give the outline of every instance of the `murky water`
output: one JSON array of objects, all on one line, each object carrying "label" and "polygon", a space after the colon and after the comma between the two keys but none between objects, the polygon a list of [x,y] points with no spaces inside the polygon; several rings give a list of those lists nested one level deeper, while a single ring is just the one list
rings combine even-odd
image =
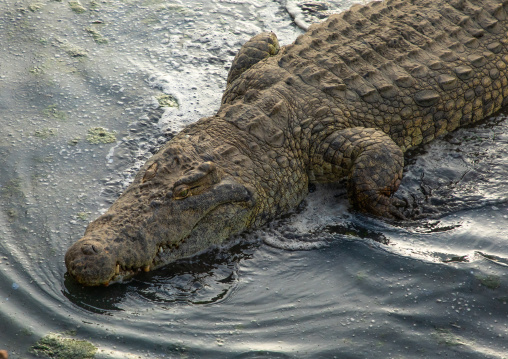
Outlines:
[{"label": "murky water", "polygon": [[[291,42],[303,31],[294,24],[293,17],[300,26],[348,6],[350,1],[330,1],[328,7],[307,2],[264,0],[233,1],[95,0],[68,1],[46,0],[21,1],[0,0],[0,159],[0,349],[8,349],[11,358],[30,358],[33,344],[50,333],[91,342],[98,347],[97,358],[436,358],[506,358],[508,349],[508,121],[503,113],[473,128],[463,129],[408,156],[401,194],[433,217],[408,223],[391,223],[351,213],[342,190],[326,186],[317,188],[296,213],[220,248],[139,277],[128,283],[102,288],[82,288],[66,278],[63,257],[68,246],[81,236],[87,223],[105,210],[127,184],[141,163],[178,129],[217,110],[229,64],[243,42],[260,31],[274,30],[283,44]],[[92,136],[89,130],[102,127],[102,136]]]}]

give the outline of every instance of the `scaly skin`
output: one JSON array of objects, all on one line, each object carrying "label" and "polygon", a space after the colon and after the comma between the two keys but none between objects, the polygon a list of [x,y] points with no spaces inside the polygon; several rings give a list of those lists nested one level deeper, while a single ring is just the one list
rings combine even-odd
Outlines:
[{"label": "scaly skin", "polygon": [[68,250],[65,258],[68,272],[83,285],[101,285],[161,266],[177,259],[190,256],[247,229],[260,226],[297,206],[306,195],[309,182],[334,182],[347,177],[349,199],[355,209],[378,216],[402,218],[399,200],[392,197],[402,179],[403,154],[406,150],[490,115],[502,107],[508,98],[507,1],[495,0],[393,0],[358,6],[313,26],[293,44],[280,49],[273,33],[260,34],[246,43],[233,62],[220,109],[215,116],[202,119],[187,128],[170,141],[144,165],[131,185],[105,214],[90,224],[83,237]]}]

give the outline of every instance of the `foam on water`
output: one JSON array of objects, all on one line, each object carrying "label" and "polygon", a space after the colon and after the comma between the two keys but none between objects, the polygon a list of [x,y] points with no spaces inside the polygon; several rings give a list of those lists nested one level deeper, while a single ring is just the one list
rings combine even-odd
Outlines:
[{"label": "foam on water", "polygon": [[274,221],[257,233],[268,245],[278,248],[289,250],[308,250],[320,248],[326,246],[328,242],[333,239],[334,235],[324,230],[324,228],[332,224],[343,224],[347,223],[351,216],[349,215],[347,199],[345,199],[343,191],[336,185],[319,185],[317,189],[308,195],[296,212],[281,219]]}]

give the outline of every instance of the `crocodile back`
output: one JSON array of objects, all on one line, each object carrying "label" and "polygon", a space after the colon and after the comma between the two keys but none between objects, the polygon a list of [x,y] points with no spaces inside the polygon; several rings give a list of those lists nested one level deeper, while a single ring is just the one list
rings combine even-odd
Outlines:
[{"label": "crocodile back", "polygon": [[[315,97],[330,110],[343,127],[361,126],[378,128],[385,132],[404,150],[429,141],[456,128],[482,119],[498,110],[505,104],[508,93],[507,65],[508,61],[507,15],[508,1],[492,0],[391,0],[354,7],[347,11],[330,17],[327,21],[311,26],[308,32],[280,52],[278,65],[298,79],[300,92],[304,86],[307,98]],[[313,116],[319,120],[319,114]]]}]

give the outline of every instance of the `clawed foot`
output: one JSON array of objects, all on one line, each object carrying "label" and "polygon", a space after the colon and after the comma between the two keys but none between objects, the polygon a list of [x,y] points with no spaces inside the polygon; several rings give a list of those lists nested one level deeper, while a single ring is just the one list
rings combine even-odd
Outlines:
[{"label": "clawed foot", "polygon": [[363,201],[361,204],[353,203],[353,206],[356,210],[376,216],[396,220],[416,220],[433,218],[439,215],[439,211],[433,206],[412,195],[402,196],[404,197],[394,196],[390,197],[381,194],[372,199]]},{"label": "clawed foot", "polygon": [[380,194],[373,198],[371,196],[370,200],[366,200],[361,203],[353,204],[356,209],[373,215],[385,218],[401,220],[409,219],[405,210],[408,206],[407,202],[403,200],[396,197],[388,197],[384,195]]}]

